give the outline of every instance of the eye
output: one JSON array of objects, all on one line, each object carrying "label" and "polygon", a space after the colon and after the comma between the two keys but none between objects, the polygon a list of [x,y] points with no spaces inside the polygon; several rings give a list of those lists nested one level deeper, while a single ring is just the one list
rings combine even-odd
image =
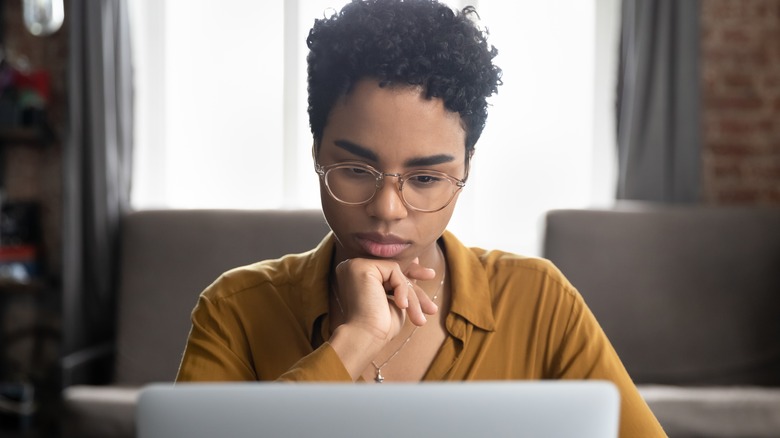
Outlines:
[{"label": "eye", "polygon": [[350,167],[345,169],[352,174],[358,176],[365,175],[370,173],[367,169],[359,167]]},{"label": "eye", "polygon": [[333,175],[339,177],[354,180],[373,180],[377,177],[370,169],[360,166],[356,165],[349,165],[335,169]]},{"label": "eye", "polygon": [[417,188],[429,188],[441,185],[443,183],[447,181],[444,178],[438,175],[432,174],[416,174],[411,176],[407,179],[408,183],[412,185]]}]

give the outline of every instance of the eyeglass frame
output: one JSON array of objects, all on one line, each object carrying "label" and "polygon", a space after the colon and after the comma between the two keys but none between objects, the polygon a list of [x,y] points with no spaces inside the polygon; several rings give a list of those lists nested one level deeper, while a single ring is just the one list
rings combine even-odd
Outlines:
[{"label": "eyeglass frame", "polygon": [[[468,159],[466,163],[466,175],[461,179],[440,171],[424,169],[420,169],[402,173],[394,173],[382,172],[367,163],[359,161],[348,161],[322,166],[315,157],[314,161],[315,167],[315,171],[323,181],[329,195],[336,201],[346,205],[355,206],[363,205],[367,204],[373,200],[380,188],[384,186],[385,181],[385,177],[393,177],[398,178],[398,190],[399,196],[405,206],[411,210],[426,213],[434,213],[442,210],[448,206],[454,199],[458,192],[464,188],[468,177],[469,170]],[[409,204],[404,195],[403,190],[407,175],[427,172],[436,174],[446,178],[455,184],[456,188],[447,202],[439,208],[434,210],[429,210],[421,209]],[[332,191],[326,178],[327,173],[336,168],[342,167],[351,165],[361,167],[366,169],[375,175],[375,181],[374,192],[367,200],[354,203],[345,201],[337,197]]]}]

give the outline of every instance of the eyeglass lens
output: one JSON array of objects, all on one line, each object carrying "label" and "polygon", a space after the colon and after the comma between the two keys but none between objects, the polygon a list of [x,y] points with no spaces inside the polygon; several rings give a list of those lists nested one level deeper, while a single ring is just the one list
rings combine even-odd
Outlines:
[{"label": "eyeglass lens", "polygon": [[[442,173],[421,171],[404,174],[404,181],[401,189],[403,199],[410,207],[425,211],[437,210],[448,204],[459,187]],[[381,184],[378,180],[380,174],[358,166],[333,167],[325,173],[326,184],[330,192],[336,199],[349,204],[359,204],[369,201]],[[389,177],[385,177],[385,183],[392,182]]]}]

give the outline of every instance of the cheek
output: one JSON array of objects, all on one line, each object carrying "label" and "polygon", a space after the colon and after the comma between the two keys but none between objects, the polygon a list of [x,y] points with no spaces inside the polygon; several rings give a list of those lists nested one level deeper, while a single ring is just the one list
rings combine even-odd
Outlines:
[{"label": "cheek", "polygon": [[439,212],[431,213],[424,213],[433,216],[429,223],[428,231],[431,235],[435,235],[437,240],[446,229],[450,221],[453,214],[457,199],[457,194],[456,196],[449,205]]},{"label": "cheek", "polygon": [[334,204],[337,202],[328,194],[327,190],[321,182],[320,185],[320,191],[321,205],[324,217],[331,230],[335,232],[337,231],[339,222],[338,217],[338,206]]},{"label": "cheek", "polygon": [[344,235],[350,233],[354,229],[356,217],[360,214],[360,207],[354,207],[347,206],[333,199],[328,193],[326,188],[321,187],[320,191],[321,199],[321,205],[324,217],[328,225],[339,240]]},{"label": "cheek", "polygon": [[461,193],[462,193],[462,190],[459,190],[455,195],[451,201],[440,213],[447,217],[447,221],[450,221],[449,220],[453,214]]},{"label": "cheek", "polygon": [[448,225],[451,219],[457,204],[460,195],[463,191],[458,191],[448,206],[444,208],[441,212],[444,218],[444,228]]}]

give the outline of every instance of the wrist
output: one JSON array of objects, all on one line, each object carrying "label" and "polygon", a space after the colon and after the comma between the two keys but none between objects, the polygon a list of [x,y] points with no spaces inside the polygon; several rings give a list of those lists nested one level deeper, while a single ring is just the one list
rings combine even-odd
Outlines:
[{"label": "wrist", "polygon": [[385,345],[387,341],[386,335],[374,330],[368,330],[364,328],[345,323],[337,327],[334,331],[329,341],[331,345],[352,377],[353,381],[357,380],[371,361]]}]

